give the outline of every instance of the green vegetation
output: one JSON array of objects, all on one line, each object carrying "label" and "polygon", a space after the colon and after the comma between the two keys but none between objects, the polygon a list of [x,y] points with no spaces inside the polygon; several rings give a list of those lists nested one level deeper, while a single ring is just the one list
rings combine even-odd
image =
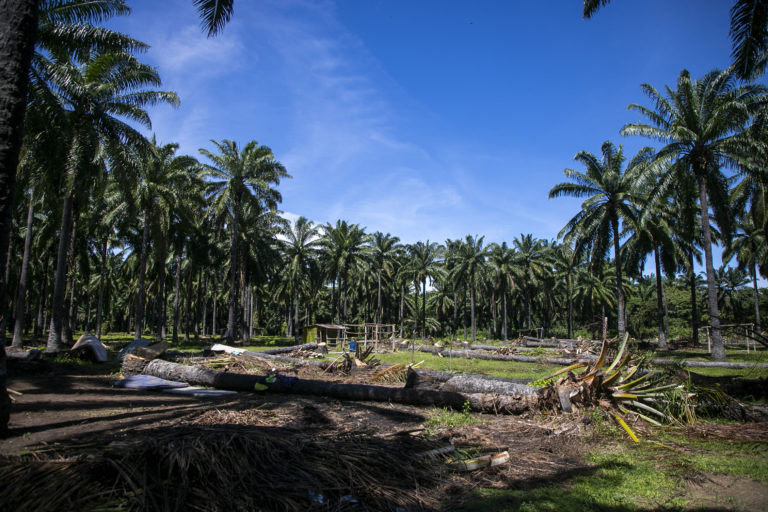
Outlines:
[{"label": "green vegetation", "polygon": [[434,410],[428,414],[429,418],[424,424],[425,428],[425,435],[433,435],[439,428],[444,427],[448,428],[453,427],[464,426],[479,423],[482,421],[473,416],[469,409],[469,405],[467,403],[464,409],[460,412],[449,409]]},{"label": "green vegetation", "polygon": [[602,428],[598,424],[596,441],[601,445],[586,455],[587,467],[575,470],[562,480],[547,482],[525,490],[480,489],[461,510],[465,512],[485,510],[510,511],[609,510],[618,508],[622,510],[672,510],[702,507],[686,489],[686,482],[707,477],[703,473],[745,477],[758,482],[768,482],[768,457],[755,455],[765,453],[768,448],[764,443],[701,440],[687,436],[684,432],[674,429],[660,431],[659,442],[644,442],[640,444],[619,441],[621,434],[613,427]]},{"label": "green vegetation", "polygon": [[[449,362],[449,358],[421,352],[414,352],[414,362],[425,361],[419,366],[422,368],[441,371],[449,371],[449,365],[452,371],[459,373],[472,373],[511,378],[535,379],[547,376],[560,368],[558,366],[533,363],[523,363],[503,361],[493,361],[465,358],[453,358]],[[402,352],[383,354],[377,354],[376,358],[384,362],[392,364],[402,364],[406,365],[411,363],[411,352]]]}]

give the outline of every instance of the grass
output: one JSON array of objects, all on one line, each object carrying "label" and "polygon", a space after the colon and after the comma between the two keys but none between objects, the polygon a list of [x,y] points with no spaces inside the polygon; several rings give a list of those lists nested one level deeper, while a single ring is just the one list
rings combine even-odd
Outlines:
[{"label": "grass", "polygon": [[438,429],[469,425],[481,422],[481,420],[473,416],[469,408],[469,404],[466,403],[464,409],[460,412],[445,408],[443,409],[436,409],[429,413],[429,418],[424,424],[426,435],[433,435]]},{"label": "grass", "polygon": [[[422,352],[416,352],[413,357],[415,362],[424,361],[420,366],[421,368],[442,371],[449,371],[449,366],[454,373],[471,373],[512,378],[535,379],[545,377],[560,368],[559,366],[534,363],[528,363],[509,361],[494,361],[464,358],[453,358],[450,362],[448,357],[444,357]],[[411,364],[411,352],[403,352],[383,354],[377,354],[376,358],[383,362],[394,364]]]},{"label": "grass", "polygon": [[[706,479],[706,474],[718,474],[746,478],[759,482],[768,482],[768,445],[760,442],[745,442],[692,438],[680,429],[670,428],[655,431],[659,442],[647,441],[637,444],[624,440],[614,426],[608,423],[603,425],[598,421],[596,427],[595,448],[586,454],[585,461],[589,466],[543,481],[521,482],[525,490],[499,489],[480,489],[474,493],[473,499],[459,509],[464,512],[493,510],[502,512],[507,511],[609,510],[614,511],[698,509],[712,504],[700,504],[687,488],[687,482]],[[713,498],[727,506],[728,498]]]}]

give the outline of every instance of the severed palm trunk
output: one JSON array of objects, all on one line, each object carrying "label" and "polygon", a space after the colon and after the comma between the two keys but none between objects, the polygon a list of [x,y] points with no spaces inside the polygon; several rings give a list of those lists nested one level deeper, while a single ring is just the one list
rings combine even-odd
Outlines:
[{"label": "severed palm trunk", "polygon": [[701,221],[704,238],[704,247],[706,274],[708,293],[708,300],[710,319],[710,326],[712,345],[712,359],[715,361],[726,361],[726,355],[720,329],[719,309],[717,302],[717,293],[712,256],[712,238],[710,228],[707,195],[707,186],[706,177],[702,172],[696,172],[699,190],[699,196],[701,211]]},{"label": "severed palm trunk", "polygon": [[34,188],[30,190],[29,199],[29,203],[27,215],[25,241],[16,300],[15,309],[15,322],[12,342],[12,346],[19,349],[22,348],[22,334],[24,326],[27,281],[32,238],[32,224],[34,213]]}]

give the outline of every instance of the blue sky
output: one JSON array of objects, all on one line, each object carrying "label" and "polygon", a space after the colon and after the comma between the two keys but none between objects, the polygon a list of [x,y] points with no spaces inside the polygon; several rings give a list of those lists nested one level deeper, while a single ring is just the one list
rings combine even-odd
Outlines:
[{"label": "blue sky", "polygon": [[581,149],[598,154],[603,140],[623,144],[629,157],[650,141],[619,136],[621,126],[640,119],[626,108],[629,103],[645,103],[639,84],[672,85],[684,67],[696,77],[729,64],[728,13],[731,3],[722,0],[614,1],[591,20],[581,19],[581,0],[524,1],[278,0],[236,0],[234,18],[219,37],[205,38],[191,0],[131,1],[133,15],[113,21],[110,25],[152,45],[142,60],[160,69],[164,89],[177,91],[182,101],[178,110],[163,106],[152,110],[153,129],[161,143],[179,142],[183,153],[197,155],[197,148],[213,149],[209,139],[255,140],[270,147],[294,178],[281,183],[282,209],[290,216],[303,215],[321,224],[343,219],[396,235],[406,242],[485,235],[488,242],[510,241],[523,232],[551,240],[580,207],[578,199],[547,199],[548,189],[564,179],[563,168],[579,166],[572,158]]}]

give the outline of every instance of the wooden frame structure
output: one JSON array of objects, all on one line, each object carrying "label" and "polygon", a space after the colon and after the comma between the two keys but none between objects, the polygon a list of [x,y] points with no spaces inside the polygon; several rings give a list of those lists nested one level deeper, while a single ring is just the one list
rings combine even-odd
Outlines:
[{"label": "wooden frame structure", "polygon": [[364,324],[345,324],[347,336],[351,338],[354,337],[359,342],[366,344],[372,341],[377,349],[378,343],[384,340],[394,339],[396,324],[362,323]]}]

